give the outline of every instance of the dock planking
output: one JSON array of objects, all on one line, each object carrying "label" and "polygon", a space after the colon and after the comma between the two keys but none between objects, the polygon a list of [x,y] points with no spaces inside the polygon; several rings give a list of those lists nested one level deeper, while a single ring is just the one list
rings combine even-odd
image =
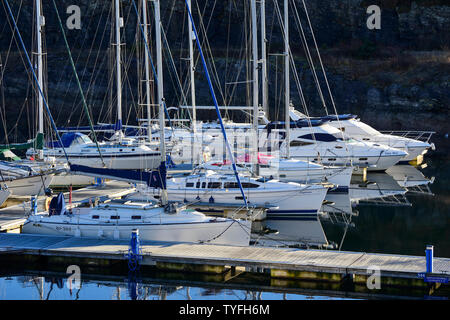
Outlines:
[{"label": "dock planking", "polygon": [[[145,266],[155,266],[160,269],[183,271],[206,272],[217,273],[231,267],[244,267],[247,271],[267,273],[274,278],[281,278],[302,279],[338,282],[350,277],[356,282],[363,283],[373,272],[367,272],[375,267],[379,268],[381,279],[387,279],[386,283],[393,285],[405,285],[405,280],[413,280],[408,283],[413,286],[427,285],[417,275],[426,271],[425,257],[400,255],[320,250],[308,250],[289,248],[276,248],[249,246],[245,247],[204,244],[159,242],[151,242],[141,241],[142,254],[143,258],[141,264]],[[0,237],[0,250],[4,253],[10,250],[18,251],[20,255],[34,255],[63,258],[69,263],[74,259],[79,258],[97,260],[119,260],[126,261],[129,241],[73,237],[67,236],[56,236],[21,234],[12,234],[2,233]],[[433,276],[450,277],[450,258],[434,258],[434,271]]]}]

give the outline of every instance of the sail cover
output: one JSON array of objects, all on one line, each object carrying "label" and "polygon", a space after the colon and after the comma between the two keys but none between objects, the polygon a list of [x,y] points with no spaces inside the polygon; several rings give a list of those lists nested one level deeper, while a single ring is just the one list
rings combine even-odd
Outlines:
[{"label": "sail cover", "polygon": [[134,170],[123,170],[103,168],[96,168],[85,166],[79,165],[75,165],[71,164],[70,169],[72,173],[91,176],[95,177],[112,179],[124,181],[132,183],[146,183],[149,187],[156,188],[166,189],[166,163],[162,161],[157,170],[150,171]]}]

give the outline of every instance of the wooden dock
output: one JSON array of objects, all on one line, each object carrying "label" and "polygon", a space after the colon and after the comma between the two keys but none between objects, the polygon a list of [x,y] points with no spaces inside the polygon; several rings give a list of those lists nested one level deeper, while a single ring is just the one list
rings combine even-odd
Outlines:
[{"label": "wooden dock", "polygon": [[[141,265],[161,270],[213,274],[220,274],[232,270],[263,274],[275,280],[292,279],[339,283],[349,281],[355,284],[365,284],[376,267],[380,273],[381,286],[424,287],[429,286],[419,274],[426,271],[425,257],[413,256],[320,250],[307,250],[287,248],[275,248],[250,246],[246,247],[185,243],[141,242],[142,256]],[[112,240],[57,236],[14,234],[2,233],[0,237],[0,257],[13,255],[17,259],[24,259],[29,262],[46,260],[46,264],[56,263],[74,264],[105,267],[120,263],[127,264],[128,240]],[[426,275],[448,280],[450,276],[450,258],[434,258],[434,273]]]},{"label": "wooden dock", "polygon": [[[98,201],[99,203],[104,202],[127,195],[135,191],[128,183],[117,181],[107,181],[104,185],[98,186],[94,185],[72,191],[72,207]],[[25,221],[26,210],[30,210],[31,206],[30,201],[30,197],[22,197],[18,202],[16,198],[16,204],[0,209],[0,232],[4,232],[19,229]],[[45,196],[38,198],[38,211],[44,211]],[[69,192],[64,193],[67,206],[69,209]]]}]

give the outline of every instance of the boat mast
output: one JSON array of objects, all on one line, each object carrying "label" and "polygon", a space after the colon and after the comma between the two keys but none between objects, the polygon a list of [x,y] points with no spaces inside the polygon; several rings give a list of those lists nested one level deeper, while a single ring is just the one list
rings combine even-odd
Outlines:
[{"label": "boat mast", "polygon": [[[152,140],[151,129],[151,113],[150,90],[150,77],[149,62],[149,58],[148,54],[144,53],[145,59],[145,76],[146,98],[147,121],[147,133],[149,142],[153,141]],[[143,18],[144,36],[144,40],[147,45],[148,43],[148,33],[147,12],[148,14],[147,7],[147,0],[142,0],[142,14]]]},{"label": "boat mast", "polygon": [[[35,0],[36,8],[36,26],[37,48],[37,74],[39,87],[43,89],[43,62],[42,55],[43,57],[42,46],[42,28],[45,24],[44,16],[42,14],[41,4],[41,0]],[[38,135],[44,135],[43,98],[38,92]],[[43,150],[39,150],[38,155],[39,159],[43,159]]]},{"label": "boat mast", "polygon": [[259,176],[258,153],[258,125],[259,103],[259,82],[258,75],[259,77],[258,66],[258,52],[257,25],[256,4],[256,0],[251,0],[251,8],[252,30],[252,45],[253,67],[253,126],[254,138],[253,145],[255,149],[254,152],[253,162],[255,162],[255,174]]},{"label": "boat mast", "polygon": [[[116,40],[115,44],[116,48],[116,65],[117,99],[117,119],[120,129],[122,126],[122,93],[121,72],[121,61],[120,56],[121,58],[120,39],[120,29],[123,25],[123,18],[120,17],[120,11],[119,0],[115,0],[115,32]],[[122,138],[122,135],[119,136],[119,142]]]},{"label": "boat mast", "polygon": [[260,0],[260,8],[261,30],[261,47],[262,79],[262,108],[264,112],[266,117],[269,118],[268,99],[268,84],[267,63],[267,54],[266,50],[267,46],[266,45],[267,41],[266,38],[265,5],[265,0]]},{"label": "boat mast", "polygon": [[284,69],[285,83],[285,126],[286,134],[285,138],[286,144],[286,158],[290,158],[290,103],[289,70],[290,63],[289,34],[288,4],[288,0],[284,0],[284,37],[285,59],[284,63],[285,71]]},{"label": "boat mast", "polygon": [[[191,123],[192,134],[191,149],[192,163],[199,164],[200,162],[199,155],[195,152],[196,150],[195,142],[197,130],[196,104],[195,83],[194,73],[195,71],[194,58],[193,43],[195,40],[195,36],[192,27],[192,23],[188,16],[188,23],[189,45],[189,62],[190,84],[191,97],[192,115],[192,125]],[[191,0],[187,0],[189,8],[191,7]]]},{"label": "boat mast", "polygon": [[[192,23],[190,19],[188,17],[188,22],[189,44],[189,48],[190,80],[191,99],[192,111],[192,129],[195,136],[196,130],[196,103],[195,86],[195,82],[194,73],[195,69],[194,60],[193,43],[195,40],[195,36],[192,29]],[[191,0],[187,0],[189,7],[191,7]]]},{"label": "boat mast", "polygon": [[[163,67],[162,58],[161,35],[160,3],[159,0],[153,0],[154,4],[155,33],[157,62],[157,94],[159,109],[160,142],[161,164],[165,166],[166,157],[165,142],[165,123],[164,104],[163,81]],[[167,196],[167,190],[163,188],[161,190],[161,202],[163,206],[168,203]]]}]

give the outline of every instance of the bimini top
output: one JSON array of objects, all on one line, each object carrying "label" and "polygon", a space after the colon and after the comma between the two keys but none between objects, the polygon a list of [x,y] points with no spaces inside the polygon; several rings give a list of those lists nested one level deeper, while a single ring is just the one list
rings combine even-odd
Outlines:
[{"label": "bimini top", "polygon": [[[67,132],[69,133],[64,133],[61,137],[61,141],[51,141],[47,143],[47,147],[54,148],[60,148],[62,147],[67,148],[71,146],[74,141],[78,139],[86,143],[90,143],[92,142],[88,136],[84,134],[77,132]],[[61,144],[62,141],[62,146]]]}]

